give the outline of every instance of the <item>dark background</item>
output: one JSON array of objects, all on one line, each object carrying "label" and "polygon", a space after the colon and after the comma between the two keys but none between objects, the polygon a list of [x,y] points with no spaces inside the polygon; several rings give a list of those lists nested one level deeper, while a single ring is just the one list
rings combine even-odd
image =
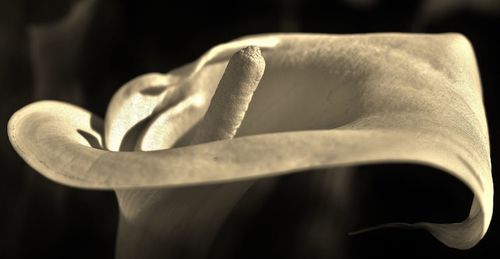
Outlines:
[{"label": "dark background", "polygon": [[[311,0],[253,1],[165,1],[158,3],[110,0],[58,1],[0,0],[0,123],[5,131],[1,134],[0,213],[0,258],[112,258],[118,206],[112,192],[76,190],[51,182],[29,168],[13,150],[7,138],[6,123],[13,112],[32,101],[43,99],[58,99],[77,104],[103,117],[109,99],[120,86],[135,76],[149,72],[163,72],[192,61],[212,46],[244,35],[268,32],[319,32],[323,33],[414,32],[422,33],[459,32],[467,36],[473,44],[480,69],[490,133],[491,152],[494,172],[498,161],[498,98],[500,46],[496,36],[500,31],[500,1],[493,0],[445,1],[358,0],[318,1]],[[340,216],[331,206],[320,203],[317,214],[328,215],[330,221],[347,222],[358,227],[402,218],[382,216],[383,212],[414,221],[410,215],[458,221],[468,213],[459,204],[470,201],[470,195],[464,186],[453,180],[431,176],[432,181],[423,182],[416,175],[434,169],[405,165],[362,167],[357,188],[365,189],[358,196],[371,192],[380,193],[380,199],[357,211],[355,216]],[[497,251],[500,235],[495,215],[487,236],[474,249],[463,251],[447,248],[422,231],[385,230],[342,239],[342,246],[318,247],[314,239],[323,239],[322,243],[328,244],[329,237],[312,236],[309,245],[306,241],[300,251],[303,258],[368,258],[372,257],[401,258],[436,256],[443,258],[491,258]],[[288,258],[297,257],[283,251],[297,246],[291,237],[296,222],[311,221],[311,214],[300,213],[274,230],[289,237],[265,235],[265,226],[285,212],[299,208],[306,212],[312,200],[317,200],[314,192],[298,197],[290,197],[290,190],[305,179],[301,174],[282,179],[282,186],[268,202],[268,213],[254,219],[246,241],[231,257],[250,258]],[[383,199],[403,191],[410,193],[399,197],[400,201],[407,198],[408,204],[395,206]],[[362,172],[378,170],[383,177],[371,178]],[[364,217],[364,223],[355,224],[345,218]],[[395,171],[408,171],[405,177],[396,176]],[[282,204],[282,211],[272,211],[276,204]],[[444,183],[451,187],[445,191],[438,188]],[[397,181],[407,189],[393,187]],[[433,201],[427,205],[425,199]],[[316,249],[322,253],[310,252]]]}]

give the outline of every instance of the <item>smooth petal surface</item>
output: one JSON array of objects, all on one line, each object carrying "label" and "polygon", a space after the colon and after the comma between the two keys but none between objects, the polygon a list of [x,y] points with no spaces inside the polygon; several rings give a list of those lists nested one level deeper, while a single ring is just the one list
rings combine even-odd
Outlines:
[{"label": "smooth petal surface", "polygon": [[[114,152],[91,148],[77,132],[82,129],[97,137],[97,131],[91,131],[89,113],[67,104],[56,102],[42,102],[31,104],[17,112],[9,122],[9,136],[14,147],[29,164],[44,175],[61,183],[83,188],[109,189],[198,185],[274,176],[306,169],[389,162],[407,162],[433,166],[458,178],[471,188],[475,196],[469,217],[461,223],[445,224],[418,223],[413,226],[425,228],[446,245],[462,249],[469,248],[478,242],[485,233],[491,220],[493,199],[488,133],[482,101],[480,81],[472,48],[463,36],[455,34],[432,35],[378,34],[339,36],[306,34],[251,36],[219,47],[218,52],[210,51],[188,69],[181,81],[194,80],[189,84],[177,88],[184,100],[198,94],[202,97],[201,105],[192,112],[185,113],[189,122],[180,127],[166,120],[153,127],[177,127],[178,134],[163,136],[172,144],[188,132],[203,115],[227,62],[224,48],[241,44],[256,45],[264,39],[273,39],[277,44],[262,51],[266,61],[266,70],[235,139],[177,148],[145,152]],[[205,74],[214,79],[194,82]]]}]

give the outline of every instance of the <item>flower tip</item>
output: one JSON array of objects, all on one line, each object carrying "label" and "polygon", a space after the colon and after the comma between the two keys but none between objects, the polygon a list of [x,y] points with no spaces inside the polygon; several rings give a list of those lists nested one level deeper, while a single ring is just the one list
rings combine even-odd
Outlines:
[{"label": "flower tip", "polygon": [[265,61],[260,49],[258,46],[250,45],[240,50],[233,55],[230,62],[234,64],[239,64],[241,68],[245,71],[255,71],[255,74],[259,74],[259,80],[263,73],[265,68]]},{"label": "flower tip", "polygon": [[257,46],[254,45],[250,45],[244,48],[237,52],[241,55],[253,60],[261,59],[262,58],[262,54],[260,48]]}]

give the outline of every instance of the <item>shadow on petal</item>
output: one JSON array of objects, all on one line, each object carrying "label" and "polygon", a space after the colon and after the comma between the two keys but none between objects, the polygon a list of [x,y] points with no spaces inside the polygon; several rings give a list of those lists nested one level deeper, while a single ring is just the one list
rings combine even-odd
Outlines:
[{"label": "shadow on petal", "polygon": [[90,133],[87,132],[83,130],[78,129],[77,132],[84,138],[85,138],[90,146],[97,149],[103,149],[103,148],[99,142],[99,141],[95,136]]}]

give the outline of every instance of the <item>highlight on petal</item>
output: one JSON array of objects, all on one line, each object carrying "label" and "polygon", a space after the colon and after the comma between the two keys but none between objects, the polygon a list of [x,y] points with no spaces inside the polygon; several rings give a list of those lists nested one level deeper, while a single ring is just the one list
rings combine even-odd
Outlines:
[{"label": "highlight on petal", "polygon": [[[129,149],[135,145],[135,140],[140,132],[141,125],[154,110],[158,104],[162,101],[167,92],[170,79],[164,75],[151,73],[141,76],[132,80],[126,84],[115,93],[108,107],[106,115],[105,132],[105,142],[107,150],[117,151],[125,149]],[[136,132],[134,133],[134,126]]]},{"label": "highlight on petal", "polygon": [[[463,181],[475,195],[469,217],[462,222],[447,224],[418,223],[411,226],[424,228],[448,246],[461,249],[471,248],[485,235],[491,220],[493,205],[493,191],[488,134],[481,93],[481,86],[473,52],[469,43],[463,36],[455,34],[426,35],[422,34],[374,34],[341,36],[312,34],[276,34],[248,37],[215,47],[217,53],[209,52],[211,64],[204,55],[193,67],[185,67],[189,73],[177,82],[192,82],[177,87],[187,94],[182,96],[181,101],[197,96],[204,98],[203,105],[193,113],[178,113],[180,121],[189,121],[189,127],[177,129],[176,137],[187,134],[202,117],[228,60],[224,49],[244,43],[249,45],[262,39],[275,38],[278,45],[262,50],[266,63],[266,70],[238,131],[235,139],[182,147],[144,152],[113,152],[92,148],[73,132],[80,127],[89,130],[89,122],[81,122],[85,113],[68,104],[49,102],[31,104],[17,112],[9,121],[9,134],[12,144],[27,163],[44,175],[60,183],[82,188],[106,189],[193,186],[269,177],[310,169],[380,163],[407,162],[435,167]],[[209,73],[213,81],[196,81]],[[165,121],[153,127],[170,127],[169,120]],[[69,111],[65,113],[53,112],[60,110]]]}]

